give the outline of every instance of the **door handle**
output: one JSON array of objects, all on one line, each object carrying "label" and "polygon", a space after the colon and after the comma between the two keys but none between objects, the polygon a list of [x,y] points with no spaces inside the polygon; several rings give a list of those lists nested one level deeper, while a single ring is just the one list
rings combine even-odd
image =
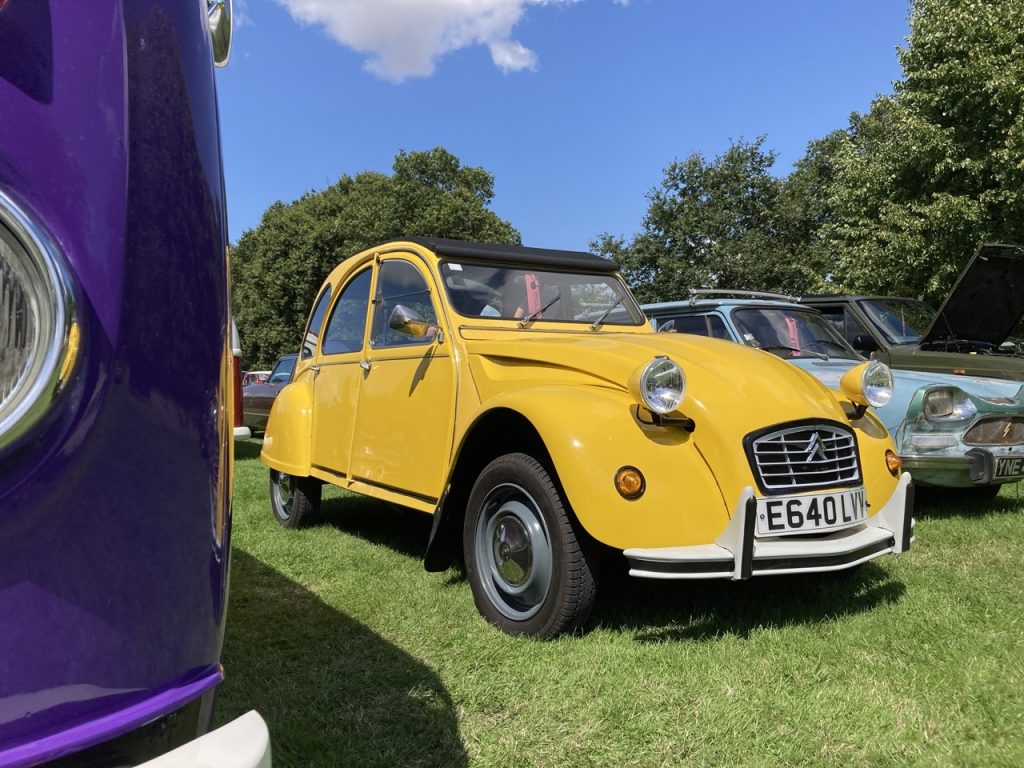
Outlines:
[{"label": "door handle", "polygon": [[309,369],[315,373],[317,373],[321,370],[321,366],[317,364],[310,367],[311,368]]},{"label": "door handle", "polygon": [[365,360],[361,360],[359,364],[361,368],[365,371],[370,371],[371,365],[369,361]]}]

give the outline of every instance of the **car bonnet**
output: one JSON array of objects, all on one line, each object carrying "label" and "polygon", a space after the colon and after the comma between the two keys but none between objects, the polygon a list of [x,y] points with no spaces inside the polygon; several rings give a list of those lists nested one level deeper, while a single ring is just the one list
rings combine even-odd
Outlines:
[{"label": "car bonnet", "polygon": [[988,244],[981,246],[963,272],[920,342],[922,345],[951,338],[986,342],[997,345],[1007,338],[1024,314],[1024,248],[1016,245]]}]

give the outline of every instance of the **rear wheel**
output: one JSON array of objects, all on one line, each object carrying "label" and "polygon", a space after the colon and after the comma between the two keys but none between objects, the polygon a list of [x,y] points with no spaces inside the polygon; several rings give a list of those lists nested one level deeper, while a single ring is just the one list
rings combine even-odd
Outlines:
[{"label": "rear wheel", "polygon": [[271,469],[270,473],[269,488],[272,513],[279,524],[286,528],[298,528],[312,523],[318,516],[321,498],[322,484],[313,478],[293,476]]},{"label": "rear wheel", "polygon": [[475,482],[467,506],[463,537],[467,574],[480,614],[506,632],[548,639],[581,625],[590,613],[596,594],[596,559],[587,540],[565,508],[558,489],[543,466],[527,454],[517,453],[498,457],[486,467]]}]

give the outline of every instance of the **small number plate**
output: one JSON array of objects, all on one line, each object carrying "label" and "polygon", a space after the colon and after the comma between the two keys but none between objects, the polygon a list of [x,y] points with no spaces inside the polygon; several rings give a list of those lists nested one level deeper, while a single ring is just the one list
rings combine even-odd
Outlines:
[{"label": "small number plate", "polygon": [[867,505],[864,487],[842,491],[810,495],[757,498],[757,534],[764,536],[772,536],[805,533],[839,529],[858,524],[867,519]]},{"label": "small number plate", "polygon": [[996,457],[994,461],[993,480],[1015,480],[1024,477],[1024,458],[1020,457]]}]

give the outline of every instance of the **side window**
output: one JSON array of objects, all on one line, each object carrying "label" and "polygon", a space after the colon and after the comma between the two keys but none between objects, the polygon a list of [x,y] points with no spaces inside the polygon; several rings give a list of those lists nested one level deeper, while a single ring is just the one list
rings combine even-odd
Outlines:
[{"label": "side window", "polygon": [[325,313],[330,301],[331,293],[331,289],[329,285],[323,293],[317,302],[310,319],[303,341],[301,356],[305,359],[312,357],[315,352]]},{"label": "side window", "polygon": [[673,330],[677,332],[699,335],[728,340],[732,339],[721,317],[716,314],[707,315],[688,315],[659,318],[657,322],[657,330]]},{"label": "side window", "polygon": [[336,301],[325,330],[322,345],[322,354],[334,354],[361,351],[368,309],[372,270],[367,268],[354,277],[344,288]]},{"label": "side window", "polygon": [[384,261],[380,267],[373,326],[372,343],[375,348],[412,345],[431,342],[431,337],[416,337],[391,329],[388,324],[391,313],[397,305],[402,305],[415,312],[428,323],[436,325],[437,321],[427,284],[419,270],[409,262],[395,259]]},{"label": "side window", "polygon": [[818,306],[817,308],[837,331],[852,345],[857,335],[870,335],[864,327],[848,309],[842,306]]}]

